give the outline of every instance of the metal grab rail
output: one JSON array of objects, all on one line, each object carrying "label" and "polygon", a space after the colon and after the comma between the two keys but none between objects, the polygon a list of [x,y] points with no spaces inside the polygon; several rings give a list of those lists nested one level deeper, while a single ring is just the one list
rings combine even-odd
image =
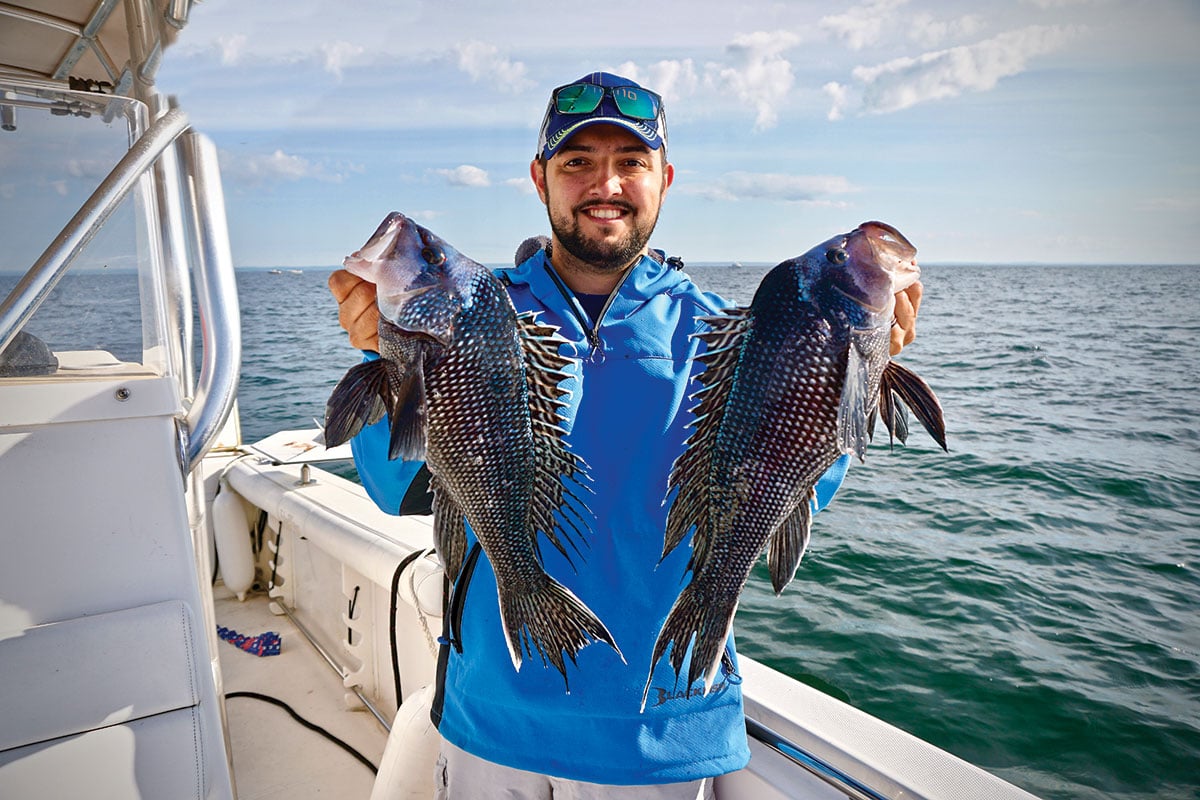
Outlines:
[{"label": "metal grab rail", "polygon": [[186,418],[186,471],[190,472],[208,451],[228,419],[235,401],[241,360],[241,335],[239,311],[225,209],[215,146],[208,138],[191,131],[181,141],[180,158],[186,184],[185,199],[192,225],[193,238],[199,249],[195,273],[196,293],[204,345],[202,366],[194,400]]},{"label": "metal grab rail", "polygon": [[806,751],[776,732],[749,717],[745,718],[747,733],[752,737],[835,788],[852,800],[890,800],[886,796],[878,792],[820,758]]},{"label": "metal grab rail", "polygon": [[133,187],[171,145],[182,136],[179,153],[188,182],[186,199],[198,252],[195,276],[204,346],[204,359],[196,395],[186,416],[186,468],[189,472],[210,448],[231,413],[234,404],[241,357],[240,320],[224,204],[215,148],[207,138],[188,130],[187,114],[173,107],[155,121],[120,160],[0,305],[0,352],[6,348],[51,293],[78,254],[91,241]]},{"label": "metal grab rail", "polygon": [[22,278],[0,306],[0,351],[4,350],[50,294],[74,259],[100,229],[137,181],[188,126],[187,114],[177,109],[171,109],[151,125],[122,158]]}]

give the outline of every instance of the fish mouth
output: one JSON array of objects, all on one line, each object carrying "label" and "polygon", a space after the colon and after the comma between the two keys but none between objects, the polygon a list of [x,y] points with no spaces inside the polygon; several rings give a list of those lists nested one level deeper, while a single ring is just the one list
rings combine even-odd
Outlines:
[{"label": "fish mouth", "polygon": [[901,291],[919,279],[920,271],[915,258],[918,250],[895,227],[882,222],[870,221],[862,223],[850,236],[846,248],[851,256],[862,259],[862,263],[873,263],[889,275],[893,284],[893,292]]},{"label": "fish mouth", "polygon": [[385,219],[363,247],[343,259],[343,266],[352,273],[364,278],[369,277],[362,272],[381,260],[394,248],[406,221],[405,217],[397,212],[391,212]]},{"label": "fish mouth", "polygon": [[868,239],[877,250],[885,252],[902,261],[913,261],[917,252],[916,248],[894,227],[885,223],[877,221],[869,221],[861,224],[858,230],[866,235]]},{"label": "fish mouth", "polygon": [[848,255],[849,264],[842,280],[835,282],[836,291],[875,315],[889,312],[895,294],[906,289],[919,280],[920,270],[915,259],[917,249],[893,226],[877,221],[863,223],[842,239],[840,246]]}]

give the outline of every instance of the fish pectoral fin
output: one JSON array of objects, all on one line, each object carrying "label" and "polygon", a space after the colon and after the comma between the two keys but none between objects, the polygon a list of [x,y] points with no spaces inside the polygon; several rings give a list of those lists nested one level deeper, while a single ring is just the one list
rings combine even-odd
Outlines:
[{"label": "fish pectoral fin", "polygon": [[891,332],[886,328],[851,329],[845,376],[838,411],[837,430],[840,452],[853,454],[861,461],[864,457],[872,426],[872,416],[876,413],[878,394],[872,390],[871,373],[880,374],[879,363],[887,359]]},{"label": "fish pectoral fin", "polygon": [[[943,450],[948,451],[943,411],[939,400],[929,385],[914,372],[890,360],[883,372],[880,383],[880,395],[888,394],[900,399],[914,414],[928,433]],[[903,442],[904,440],[897,431],[896,436]],[[907,434],[907,422],[903,425]]]},{"label": "fish pectoral fin", "polygon": [[[900,400],[895,391],[886,385],[886,377],[887,373],[886,368],[884,378],[881,384],[878,413],[889,433],[889,445],[894,446],[895,441],[899,441],[902,445],[907,443],[909,431],[907,410]],[[875,415],[871,415],[869,432],[872,439],[874,438]]]},{"label": "fish pectoral fin", "polygon": [[424,383],[423,374],[420,369],[414,369],[396,386],[389,414],[391,425],[391,433],[389,443],[389,458],[394,459],[400,457],[406,460],[421,460],[425,457],[426,441],[426,418],[424,406]]},{"label": "fish pectoral fin", "polygon": [[813,509],[816,498],[814,486],[809,488],[795,509],[773,533],[769,541],[768,565],[774,591],[778,596],[792,580],[809,542]]},{"label": "fish pectoral fin", "polygon": [[358,434],[364,426],[374,424],[380,420],[387,411],[391,393],[388,377],[388,361],[380,359],[359,364],[351,368],[336,386],[327,402],[324,432],[326,446],[331,448],[344,443]]}]

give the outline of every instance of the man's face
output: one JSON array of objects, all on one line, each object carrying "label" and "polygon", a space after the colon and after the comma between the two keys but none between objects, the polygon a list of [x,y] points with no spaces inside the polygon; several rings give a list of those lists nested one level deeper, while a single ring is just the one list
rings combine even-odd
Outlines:
[{"label": "man's face", "polygon": [[665,193],[673,179],[673,166],[665,162],[661,150],[651,150],[632,133],[616,125],[598,124],[584,129],[570,138],[544,166],[536,159],[531,167],[531,173],[541,199],[546,204],[556,247],[566,249],[576,267],[594,272],[616,272],[622,270],[644,251],[656,223]]}]

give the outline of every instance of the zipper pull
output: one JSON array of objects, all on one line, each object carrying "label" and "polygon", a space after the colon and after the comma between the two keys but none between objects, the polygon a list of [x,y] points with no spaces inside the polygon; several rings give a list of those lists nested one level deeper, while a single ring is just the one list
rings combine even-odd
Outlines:
[{"label": "zipper pull", "polygon": [[587,335],[590,347],[590,351],[587,359],[587,363],[592,364],[602,364],[606,361],[606,356],[598,333],[594,330],[588,330]]}]

